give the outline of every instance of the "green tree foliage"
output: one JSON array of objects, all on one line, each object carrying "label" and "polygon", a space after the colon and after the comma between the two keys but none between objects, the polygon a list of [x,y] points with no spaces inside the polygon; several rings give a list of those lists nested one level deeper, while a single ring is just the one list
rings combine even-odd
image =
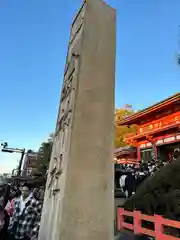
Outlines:
[{"label": "green tree foliage", "polygon": [[49,139],[41,144],[41,145],[38,152],[38,159],[37,168],[35,172],[32,174],[35,176],[45,176],[50,162],[52,150],[53,142],[53,134],[50,134]]},{"label": "green tree foliage", "polygon": [[122,147],[127,145],[124,139],[125,135],[131,133],[135,133],[136,131],[136,126],[134,125],[128,127],[126,126],[118,126],[118,122],[122,120],[126,117],[130,116],[135,113],[131,105],[126,104],[123,108],[115,109],[115,140],[114,145],[115,143],[115,148],[117,148]]}]

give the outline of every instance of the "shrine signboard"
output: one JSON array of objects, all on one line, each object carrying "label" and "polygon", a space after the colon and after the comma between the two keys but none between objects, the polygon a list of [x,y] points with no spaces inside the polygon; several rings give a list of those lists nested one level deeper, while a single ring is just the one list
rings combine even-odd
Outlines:
[{"label": "shrine signboard", "polygon": [[139,135],[140,134],[145,134],[150,132],[155,131],[159,129],[160,130],[164,128],[175,126],[178,124],[180,124],[180,111],[175,113],[174,113],[168,116],[162,118],[158,120],[152,121],[151,123],[145,124],[139,127],[137,134]]},{"label": "shrine signboard", "polygon": [[[156,139],[155,137],[154,142],[156,146],[158,146],[168,144],[170,144],[175,142],[179,142],[180,140],[180,135],[178,134],[179,135],[173,134],[175,135],[167,136],[161,136],[163,137]],[[141,142],[140,141],[139,146],[142,149],[146,148],[150,148],[154,145],[150,142]]]}]

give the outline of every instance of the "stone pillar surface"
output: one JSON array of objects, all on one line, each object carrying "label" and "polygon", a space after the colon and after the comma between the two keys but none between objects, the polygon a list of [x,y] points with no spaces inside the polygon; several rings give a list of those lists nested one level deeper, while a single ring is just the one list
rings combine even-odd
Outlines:
[{"label": "stone pillar surface", "polygon": [[69,44],[62,89],[60,106],[58,116],[52,153],[47,182],[39,236],[39,240],[113,240],[114,214],[114,166],[112,163],[114,143],[114,96],[116,37],[116,11],[101,0],[89,0],[84,3],[77,15],[72,25]]}]

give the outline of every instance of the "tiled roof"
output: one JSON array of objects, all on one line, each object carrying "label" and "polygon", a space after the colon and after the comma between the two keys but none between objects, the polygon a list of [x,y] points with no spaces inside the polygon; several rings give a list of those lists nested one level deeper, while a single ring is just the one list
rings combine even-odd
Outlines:
[{"label": "tiled roof", "polygon": [[154,112],[164,107],[165,107],[174,102],[176,102],[180,101],[180,93],[176,93],[176,94],[164,100],[153,105],[138,112],[120,121],[115,124],[120,125],[124,125],[129,123],[130,124],[134,124],[133,121],[134,121],[145,115],[149,113]]},{"label": "tiled roof", "polygon": [[114,150],[114,154],[124,151],[136,151],[136,148],[132,146],[124,146],[126,147],[121,147]]}]

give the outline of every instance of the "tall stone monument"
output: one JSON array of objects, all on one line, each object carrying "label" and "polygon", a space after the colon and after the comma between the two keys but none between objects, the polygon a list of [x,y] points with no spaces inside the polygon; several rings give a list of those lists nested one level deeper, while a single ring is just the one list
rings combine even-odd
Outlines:
[{"label": "tall stone monument", "polygon": [[89,0],[84,2],[75,19],[72,25],[63,82],[60,105],[57,122],[51,160],[49,170],[39,236],[39,240],[113,240],[113,235],[114,212],[113,171],[112,159],[113,155],[114,121],[114,91],[115,69],[116,35],[116,11],[101,0]]}]

